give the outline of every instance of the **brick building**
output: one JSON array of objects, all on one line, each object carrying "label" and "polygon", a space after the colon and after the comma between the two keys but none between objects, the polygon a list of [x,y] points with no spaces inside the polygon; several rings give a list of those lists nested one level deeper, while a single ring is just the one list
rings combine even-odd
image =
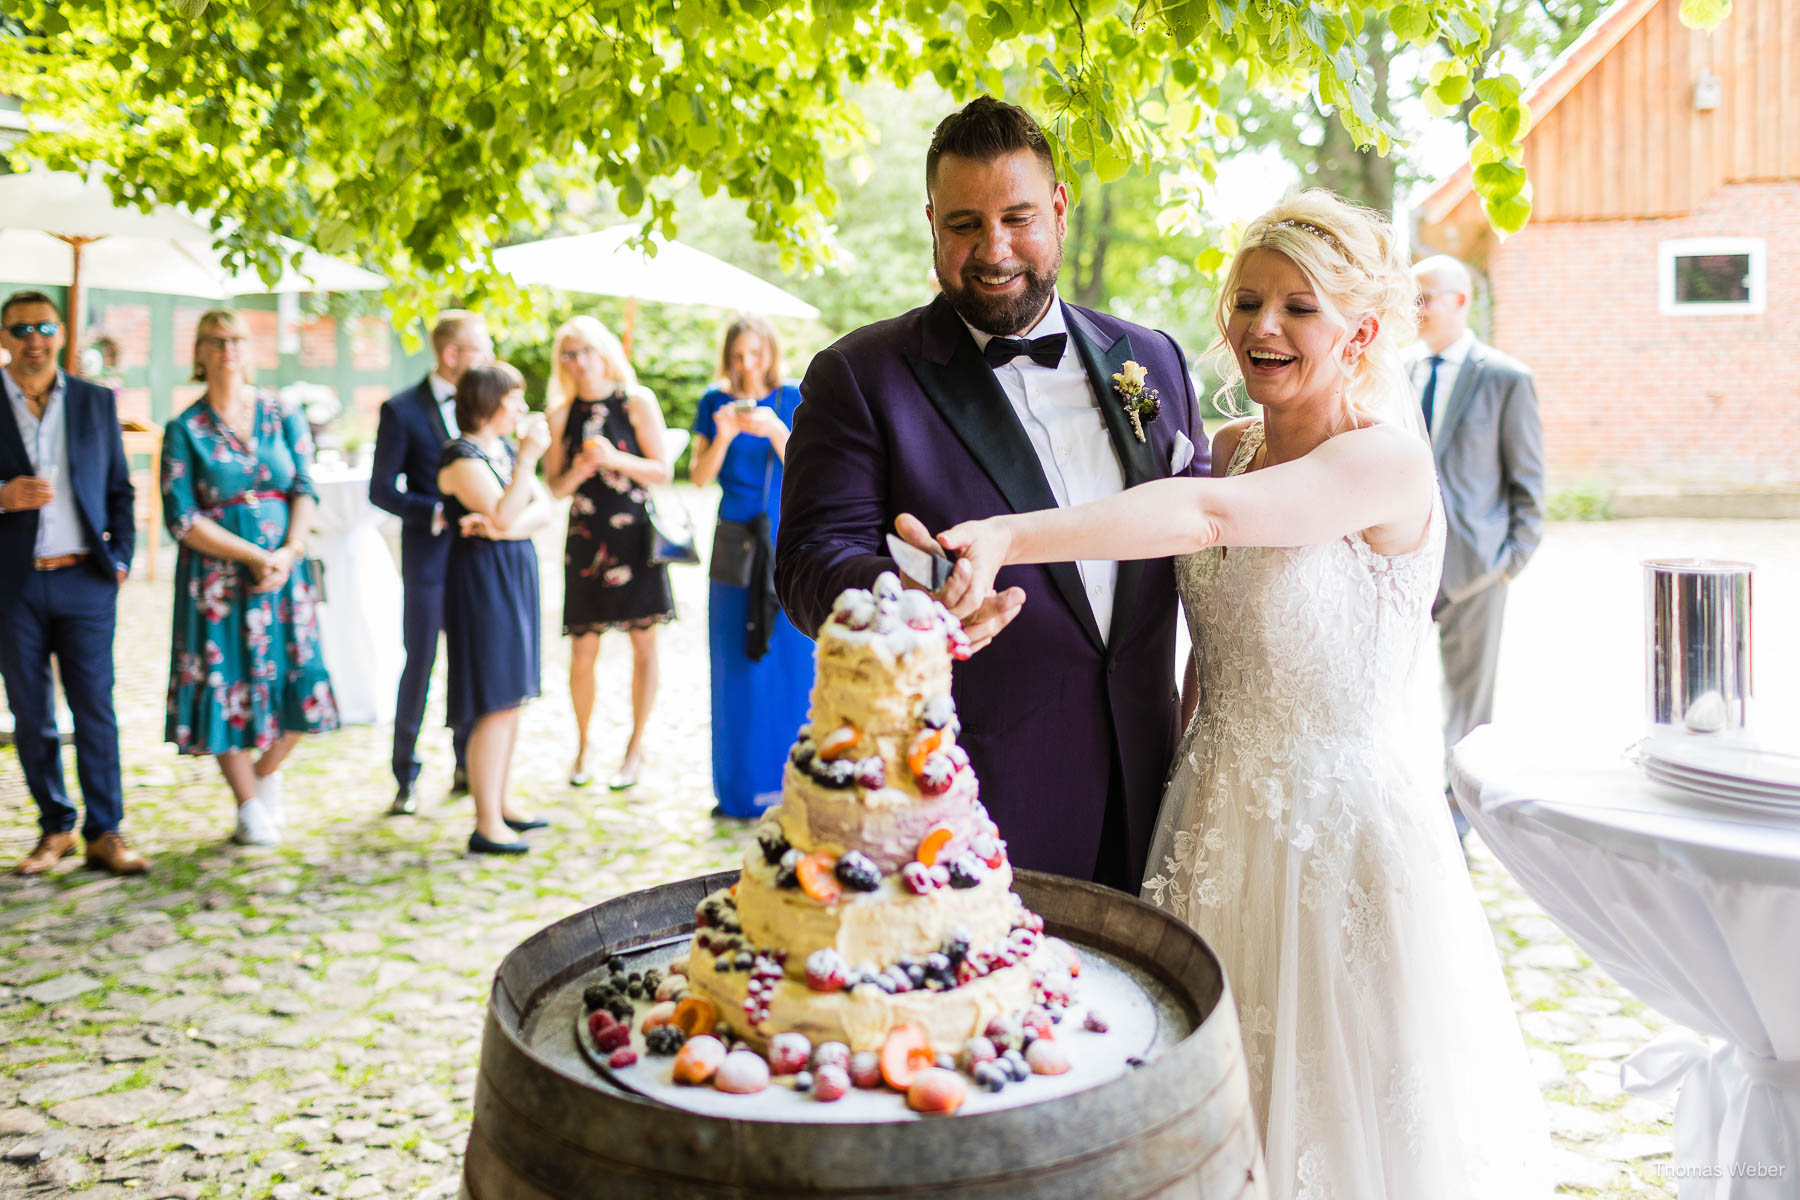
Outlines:
[{"label": "brick building", "polygon": [[[245,296],[230,303],[246,324],[251,340],[250,358],[258,385],[278,388],[301,380],[330,387],[344,407],[348,424],[360,424],[371,437],[380,403],[401,386],[418,381],[430,368],[430,356],[423,348],[410,354],[383,317],[368,314],[342,318],[301,314],[296,297]],[[120,418],[158,427],[202,393],[201,385],[190,382],[194,331],[200,314],[225,302],[191,297],[83,288],[84,320],[72,322],[85,347],[101,347],[107,362],[95,375],[118,389]],[[66,304],[66,288],[0,282],[0,297],[30,285]]]},{"label": "brick building", "polygon": [[1487,277],[1490,342],[1533,367],[1542,404],[1550,484],[1711,489],[1800,485],[1800,4],[1790,0],[1736,0],[1726,21],[1711,34],[1688,29],[1678,21],[1679,0],[1619,0],[1526,93],[1535,122],[1523,142],[1535,209],[1529,226],[1502,243],[1485,224],[1466,166],[1429,193],[1420,208],[1415,248],[1461,257]]}]

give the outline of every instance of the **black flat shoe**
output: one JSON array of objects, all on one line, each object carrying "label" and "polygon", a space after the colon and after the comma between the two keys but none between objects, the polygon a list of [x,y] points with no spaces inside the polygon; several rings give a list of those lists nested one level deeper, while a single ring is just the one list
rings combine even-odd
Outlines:
[{"label": "black flat shoe", "polygon": [[389,815],[411,815],[417,812],[417,800],[415,790],[410,786],[402,786],[397,791],[395,797],[390,806]]},{"label": "black flat shoe", "polygon": [[511,818],[503,817],[504,823],[515,832],[521,833],[533,830],[543,829],[551,827],[551,823],[545,819],[537,818],[522,820],[516,820]]},{"label": "black flat shoe", "polygon": [[528,844],[522,841],[508,842],[498,842],[490,840],[478,832],[472,832],[468,840],[467,849],[470,854],[501,855],[519,855],[529,852],[530,848]]}]

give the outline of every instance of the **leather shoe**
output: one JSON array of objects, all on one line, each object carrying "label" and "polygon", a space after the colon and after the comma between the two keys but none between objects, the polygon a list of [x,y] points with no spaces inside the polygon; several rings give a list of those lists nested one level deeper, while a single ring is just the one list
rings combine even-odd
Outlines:
[{"label": "leather shoe", "polygon": [[34,850],[14,867],[13,873],[19,875],[36,875],[47,871],[61,859],[73,853],[77,842],[77,834],[73,831],[42,834]]},{"label": "leather shoe", "polygon": [[548,820],[539,818],[523,819],[516,819],[502,816],[504,823],[515,832],[523,833],[528,831],[549,828],[551,824]]},{"label": "leather shoe", "polygon": [[389,809],[389,815],[411,815],[416,813],[418,805],[416,794],[413,786],[408,785],[399,787]]},{"label": "leather shoe", "polygon": [[493,855],[518,855],[527,853],[531,847],[523,841],[505,842],[497,842],[489,839],[478,832],[472,832],[468,841],[468,852],[472,854]]},{"label": "leather shoe", "polygon": [[86,844],[86,865],[90,868],[102,869],[116,875],[131,875],[142,874],[148,871],[150,863],[146,857],[129,846],[119,832],[115,830],[104,833]]}]

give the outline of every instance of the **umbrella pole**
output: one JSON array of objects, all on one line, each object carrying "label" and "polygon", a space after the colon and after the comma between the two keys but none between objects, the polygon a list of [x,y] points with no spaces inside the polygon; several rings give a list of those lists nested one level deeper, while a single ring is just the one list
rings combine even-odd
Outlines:
[{"label": "umbrella pole", "polygon": [[66,374],[75,375],[79,357],[79,345],[81,332],[83,328],[81,302],[81,265],[82,251],[87,242],[99,239],[54,235],[72,247],[71,279],[66,302],[68,332],[64,352],[64,369]]},{"label": "umbrella pole", "polygon": [[627,362],[630,362],[632,348],[633,336],[637,311],[637,303],[635,297],[627,297],[625,301],[625,310],[621,336],[622,349]]}]

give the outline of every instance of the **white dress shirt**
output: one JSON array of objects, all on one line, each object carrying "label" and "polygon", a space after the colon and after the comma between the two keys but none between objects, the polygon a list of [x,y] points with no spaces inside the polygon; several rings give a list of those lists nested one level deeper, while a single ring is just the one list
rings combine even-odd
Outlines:
[{"label": "white dress shirt", "polygon": [[[1436,439],[1454,391],[1460,368],[1474,346],[1476,339],[1472,331],[1466,330],[1441,353],[1437,373],[1437,384],[1433,396],[1433,409],[1430,433],[1432,440]],[[1431,372],[1429,347],[1421,347],[1425,352],[1413,368],[1414,397],[1422,403],[1423,392]]]},{"label": "white dress shirt", "polygon": [[[1025,355],[994,371],[1032,445],[1057,504],[1068,507],[1112,496],[1124,488],[1123,470],[1072,337],[1065,344],[1062,358],[1055,367],[1044,367]],[[1085,560],[1075,563],[1103,641],[1109,636],[1118,563],[1108,560]],[[1045,314],[1033,328],[1013,336],[1035,338],[1068,332],[1059,295],[1055,295]],[[994,335],[969,326],[970,333],[983,351]]]},{"label": "white dress shirt", "polygon": [[71,483],[65,411],[66,379],[60,368],[40,418],[32,415],[24,393],[8,371],[0,370],[0,376],[35,475],[50,480],[54,489],[54,498],[39,510],[39,522],[34,557],[47,558],[89,551]]},{"label": "white dress shirt", "polygon": [[451,440],[456,438],[460,433],[455,414],[455,405],[454,400],[456,385],[448,382],[433,370],[428,376],[428,383],[444,421],[444,426]]}]

